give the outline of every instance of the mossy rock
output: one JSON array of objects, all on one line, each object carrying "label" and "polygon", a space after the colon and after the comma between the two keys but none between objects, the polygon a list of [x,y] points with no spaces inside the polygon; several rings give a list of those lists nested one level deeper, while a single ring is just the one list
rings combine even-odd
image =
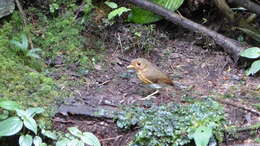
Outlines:
[{"label": "mossy rock", "polygon": [[0,0],[0,18],[1,18],[10,14],[14,11],[15,7],[15,5],[14,0]]}]

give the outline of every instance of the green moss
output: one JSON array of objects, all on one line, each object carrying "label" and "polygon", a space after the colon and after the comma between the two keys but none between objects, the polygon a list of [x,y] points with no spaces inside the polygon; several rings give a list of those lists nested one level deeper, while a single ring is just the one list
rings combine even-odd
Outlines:
[{"label": "green moss", "polygon": [[[63,15],[48,19],[44,16],[39,17],[39,24],[34,27],[34,32],[42,32],[42,34],[33,38],[33,42],[40,48],[44,49],[43,58],[54,61],[57,57],[62,57],[63,64],[70,64],[79,63],[79,65],[88,68],[92,68],[95,63],[101,60],[102,55],[97,54],[103,51],[102,44],[99,45],[98,49],[94,50],[91,48],[86,48],[84,45],[86,41],[85,37],[80,34],[84,30],[84,26],[80,25],[75,18],[74,13],[68,11]],[[92,40],[92,43],[95,42],[99,43],[99,40]]]},{"label": "green moss", "polygon": [[[65,94],[60,91],[57,86],[55,82],[50,78],[44,75],[44,73],[38,72],[31,68],[30,64],[26,64],[25,60],[11,49],[10,40],[11,40],[17,37],[22,33],[26,33],[27,29],[23,29],[19,15],[15,12],[10,18],[9,20],[5,21],[1,27],[0,32],[0,89],[1,97],[10,99],[16,101],[26,107],[37,106],[49,107],[53,107],[54,104],[57,99]],[[50,112],[51,110],[47,110]]]}]

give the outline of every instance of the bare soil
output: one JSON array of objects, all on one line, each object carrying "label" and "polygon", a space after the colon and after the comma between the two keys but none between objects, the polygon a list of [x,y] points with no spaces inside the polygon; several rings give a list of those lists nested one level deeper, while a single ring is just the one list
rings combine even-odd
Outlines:
[{"label": "bare soil", "polygon": [[[113,120],[109,115],[100,117],[90,116],[93,109],[97,109],[102,108],[106,109],[117,110],[119,105],[138,104],[144,104],[148,102],[158,103],[158,105],[172,101],[182,104],[182,99],[188,96],[199,98],[207,96],[223,98],[251,107],[253,104],[260,103],[260,78],[256,77],[245,77],[243,69],[239,69],[232,61],[230,57],[217,46],[207,38],[202,37],[198,34],[189,32],[166,22],[162,22],[156,25],[154,36],[146,36],[148,40],[151,37],[156,44],[151,48],[148,51],[138,47],[131,31],[131,27],[145,27],[132,24],[117,24],[106,30],[97,36],[91,29],[87,29],[85,33],[90,33],[104,42],[104,45],[107,49],[102,62],[94,65],[95,69],[83,77],[75,76],[76,72],[73,68],[68,69],[60,68],[59,76],[68,75],[70,80],[84,80],[83,84],[77,85],[68,85],[64,87],[71,91],[75,98],[65,101],[54,118],[55,129],[66,131],[66,128],[72,126],[78,126],[81,130],[93,132],[100,140],[103,146],[118,146],[127,145],[131,140],[137,129],[127,132],[120,131],[116,126]],[[153,92],[138,80],[134,74],[128,72],[126,67],[133,58],[142,57],[148,59],[156,65],[163,71],[169,74],[172,78],[176,85],[175,89],[161,91],[155,98],[148,101],[138,100]],[[225,108],[226,116],[229,125],[234,125],[239,127],[243,127],[251,125],[260,121],[260,117],[254,114],[234,106],[223,104]],[[237,137],[226,135],[223,145],[242,144],[254,144],[253,138],[260,137],[259,128],[254,134],[250,134],[250,130],[239,133]],[[128,50],[124,49],[129,46]]]}]

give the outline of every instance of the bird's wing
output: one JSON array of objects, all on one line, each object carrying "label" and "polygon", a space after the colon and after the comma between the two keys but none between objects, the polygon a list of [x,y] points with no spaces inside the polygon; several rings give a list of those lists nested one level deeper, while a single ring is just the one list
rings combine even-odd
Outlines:
[{"label": "bird's wing", "polygon": [[173,84],[171,79],[164,73],[158,70],[159,69],[154,69],[151,71],[147,71],[145,74],[147,79],[148,79],[153,83],[163,83],[171,85]]},{"label": "bird's wing", "polygon": [[140,72],[137,73],[138,78],[146,84],[150,84],[155,83],[149,78],[150,77],[145,74],[144,76],[144,73]]}]

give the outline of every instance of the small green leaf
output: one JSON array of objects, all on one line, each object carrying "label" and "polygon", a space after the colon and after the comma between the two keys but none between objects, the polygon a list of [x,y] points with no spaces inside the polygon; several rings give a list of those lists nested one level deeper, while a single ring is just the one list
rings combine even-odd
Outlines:
[{"label": "small green leaf", "polygon": [[[23,51],[27,48],[22,48],[24,47],[23,44],[18,41],[14,40],[12,40],[9,42],[15,46],[15,47],[19,48],[20,51]],[[18,51],[18,50],[17,49],[17,51]]]},{"label": "small green leaf", "polygon": [[47,146],[47,144],[45,143],[41,143],[40,146]]},{"label": "small green leaf", "polygon": [[118,8],[118,5],[116,3],[107,1],[104,3],[111,8],[114,9]]},{"label": "small green leaf", "polygon": [[17,133],[22,129],[23,125],[23,124],[22,120],[18,117],[11,117],[5,120],[0,122],[0,137],[3,136],[9,136],[13,135]]},{"label": "small green leaf", "polygon": [[204,126],[201,126],[197,128],[195,132],[192,136],[193,137],[196,144],[196,146],[207,146],[209,142],[209,141],[213,134],[212,133],[212,128]]},{"label": "small green leaf", "polygon": [[31,117],[28,116],[24,117],[24,123],[25,127],[32,131],[36,134],[37,134],[37,126],[36,121]]},{"label": "small green leaf", "polygon": [[33,140],[33,144],[36,146],[40,146],[42,144],[42,140],[41,137],[37,136],[35,136]]},{"label": "small green leaf", "polygon": [[27,37],[25,34],[22,34],[21,37],[22,41],[22,45],[24,49],[28,49],[28,45],[29,45]]},{"label": "small green leaf", "polygon": [[19,109],[20,109],[20,105],[13,101],[7,100],[1,100],[0,103],[0,107],[7,110],[12,110],[13,111]]},{"label": "small green leaf", "polygon": [[28,114],[27,112],[23,110],[17,109],[16,111],[17,115],[21,117],[22,118],[26,116],[29,116],[29,112]]},{"label": "small green leaf", "polygon": [[110,20],[117,16],[121,16],[124,12],[127,12],[131,10],[132,9],[124,8],[126,7],[121,7],[112,11],[108,14],[108,20]]},{"label": "small green leaf", "polygon": [[31,146],[33,142],[32,136],[27,134],[28,135],[23,136],[25,135],[21,135],[19,138],[19,146]]},{"label": "small green leaf", "polygon": [[75,136],[80,137],[82,136],[82,132],[76,127],[69,127],[68,130],[71,134]]},{"label": "small green leaf", "polygon": [[71,141],[67,138],[64,138],[62,139],[58,141],[57,140],[56,146],[68,146],[68,143]]},{"label": "small green leaf", "polygon": [[38,59],[42,58],[36,53],[31,50],[27,52],[26,56]]},{"label": "small green leaf", "polygon": [[56,140],[57,140],[57,136],[56,133],[51,131],[42,129],[41,132],[43,135],[51,139]]},{"label": "small green leaf", "polygon": [[249,48],[241,52],[240,55],[241,56],[248,58],[254,59],[260,57],[260,48],[256,47],[251,47],[253,48]]},{"label": "small green leaf", "polygon": [[30,115],[28,116],[34,117],[34,115],[41,113],[45,112],[44,111],[44,109],[39,107],[34,107],[36,108],[29,108],[25,111]]},{"label": "small green leaf", "polygon": [[256,60],[258,61],[255,61],[252,63],[250,68],[246,71],[246,75],[249,75],[247,76],[252,75],[253,75],[259,71],[260,69],[260,60]]},{"label": "small green leaf", "polygon": [[[67,146],[84,146],[84,143],[81,142],[78,139],[73,139],[68,142]],[[83,144],[83,145],[82,145]]]},{"label": "small green leaf", "polygon": [[20,116],[23,120],[23,124],[24,122],[25,127],[32,131],[36,134],[37,134],[37,126],[36,121],[31,117],[31,113],[30,115],[27,111],[21,110],[16,110],[18,116]]},{"label": "small green leaf", "polygon": [[97,137],[93,134],[89,132],[85,132],[84,131],[83,136],[80,137],[82,141],[86,144],[93,146],[101,146],[101,145]]}]

